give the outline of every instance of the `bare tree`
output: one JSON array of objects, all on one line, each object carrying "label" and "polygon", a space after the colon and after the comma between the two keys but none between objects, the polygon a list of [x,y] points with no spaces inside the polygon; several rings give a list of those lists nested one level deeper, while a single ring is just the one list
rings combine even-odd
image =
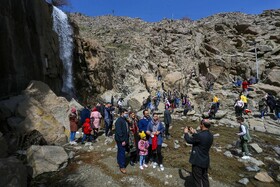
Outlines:
[{"label": "bare tree", "polygon": [[69,5],[69,1],[67,0],[47,0],[47,2],[48,2],[54,6],[58,7],[65,6]]}]

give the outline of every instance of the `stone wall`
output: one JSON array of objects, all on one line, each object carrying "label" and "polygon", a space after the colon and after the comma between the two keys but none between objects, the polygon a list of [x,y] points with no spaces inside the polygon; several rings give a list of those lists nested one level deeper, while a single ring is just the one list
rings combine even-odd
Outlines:
[{"label": "stone wall", "polygon": [[52,29],[52,6],[47,4],[44,0],[0,0],[0,24],[1,22],[0,32],[0,98],[2,98],[20,93],[21,91],[25,89],[31,80],[39,80],[48,84],[56,93],[60,92],[62,84],[62,64],[59,57],[59,48],[57,35]]}]

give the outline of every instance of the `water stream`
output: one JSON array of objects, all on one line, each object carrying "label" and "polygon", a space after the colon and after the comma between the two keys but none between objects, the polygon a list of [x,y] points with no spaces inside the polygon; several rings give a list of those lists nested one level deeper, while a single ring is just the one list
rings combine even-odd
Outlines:
[{"label": "water stream", "polygon": [[53,7],[53,14],[52,12],[53,20],[53,30],[58,34],[59,40],[59,46],[60,52],[59,50],[60,58],[63,63],[63,83],[62,92],[63,92],[71,96],[73,95],[73,87],[74,89],[73,82],[73,75],[72,77],[73,71],[72,67],[73,59],[73,30],[69,22],[67,15],[61,10],[56,7]]}]

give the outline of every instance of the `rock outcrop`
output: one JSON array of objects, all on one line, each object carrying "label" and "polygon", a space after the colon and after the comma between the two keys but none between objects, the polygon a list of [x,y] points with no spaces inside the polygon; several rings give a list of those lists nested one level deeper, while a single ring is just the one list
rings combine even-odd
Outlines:
[{"label": "rock outcrop", "polygon": [[55,146],[36,146],[32,145],[27,151],[27,160],[29,165],[32,166],[33,170],[33,177],[35,177],[40,174],[47,172],[56,171],[65,163],[67,164],[68,159],[68,155],[65,151],[63,147]]},{"label": "rock outcrop", "polygon": [[[86,90],[90,93],[102,93],[106,90],[111,89],[126,96],[140,88],[146,88],[151,94],[154,89],[177,90],[182,93],[192,93],[196,89],[200,90],[193,98],[201,97],[199,93],[207,87],[207,82],[214,82],[214,90],[219,91],[229,87],[235,75],[247,80],[252,76],[256,76],[255,47],[257,52],[259,79],[266,85],[259,89],[276,94],[275,90],[279,90],[279,65],[280,39],[275,33],[280,31],[278,23],[280,19],[280,10],[270,10],[258,15],[248,15],[240,13],[223,13],[211,16],[197,21],[177,20],[163,20],[157,23],[148,23],[138,19],[111,16],[89,17],[79,14],[71,14],[70,17],[76,29],[76,65],[82,64],[82,72],[75,78],[80,84],[79,89]],[[230,95],[231,100],[237,99]],[[87,85],[94,85],[93,88]]]},{"label": "rock outcrop", "polygon": [[0,3],[0,18],[1,22],[0,47],[0,58],[1,56],[0,72],[1,76],[0,81],[0,98],[18,94],[25,89],[31,80],[39,80],[49,84],[52,89],[55,93],[59,94],[62,86],[62,64],[59,55],[59,46],[57,34],[52,29],[52,6],[41,0],[2,0]]},{"label": "rock outcrop", "polygon": [[0,144],[6,145],[1,148],[3,148],[0,152],[0,157],[7,155],[7,152],[11,154],[12,153],[19,149],[25,150],[32,145],[62,145],[68,142],[67,137],[69,137],[69,121],[68,117],[71,107],[75,107],[77,110],[81,110],[82,106],[77,103],[74,99],[69,103],[64,97],[59,97],[51,90],[47,84],[39,81],[31,81],[28,87],[23,91],[22,95],[5,100],[0,102],[0,116],[1,124],[0,129],[3,133],[0,138]]}]

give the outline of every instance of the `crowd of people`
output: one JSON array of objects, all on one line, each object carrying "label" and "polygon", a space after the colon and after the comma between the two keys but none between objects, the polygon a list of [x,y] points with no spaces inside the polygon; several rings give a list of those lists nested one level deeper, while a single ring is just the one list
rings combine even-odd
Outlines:
[{"label": "crowd of people", "polygon": [[[113,106],[114,102],[113,99],[104,105],[98,103],[92,108],[88,106],[81,110],[79,118],[75,108],[72,108],[69,115],[70,127],[70,144],[77,144],[75,140],[75,134],[80,126],[82,127],[83,135],[81,142],[82,144],[86,141],[94,141],[98,138],[102,119],[104,122],[105,136],[110,138],[113,134],[112,129],[115,114],[118,114],[118,118],[115,123],[115,133],[114,137],[118,148],[117,155],[117,162],[122,173],[126,173],[126,152],[129,152],[129,162],[132,167],[138,162],[140,170],[143,170],[149,166],[156,168],[158,167],[161,171],[164,171],[162,151],[163,138],[170,139],[169,128],[172,122],[171,114],[175,108],[180,107],[184,109],[183,115],[187,115],[188,111],[192,110],[193,107],[188,97],[184,94],[180,94],[177,90],[165,92],[161,92],[158,90],[147,98],[143,98],[142,108],[143,112],[143,116],[140,120],[135,111],[129,111],[124,108],[124,101],[121,97],[117,102],[116,107]],[[208,119],[203,119],[200,124],[200,132],[196,132],[195,129],[188,127],[184,129],[186,142],[193,145],[190,159],[192,166],[192,173],[196,186],[209,186],[208,176],[207,174],[210,161],[209,156],[209,150],[213,142],[213,136],[209,130],[211,125]],[[249,131],[249,127],[245,122],[243,116],[251,112],[248,105],[248,93],[251,91],[250,86],[255,80],[253,79],[248,81],[244,80],[243,82],[238,79],[234,83],[234,87],[242,87],[242,91],[239,96],[234,105],[235,113],[237,118],[237,122],[240,124],[239,131],[236,135],[240,138],[240,142],[242,150],[242,159],[248,159],[251,155],[248,150],[247,144],[251,139]],[[268,112],[268,107],[271,113],[275,112],[275,116],[279,122],[280,116],[280,100],[270,94],[266,94],[259,102],[260,117],[263,119]],[[220,99],[215,94],[208,110],[209,119],[214,119],[216,114],[220,107]],[[164,118],[162,123],[157,113],[160,102],[164,102]]]}]

